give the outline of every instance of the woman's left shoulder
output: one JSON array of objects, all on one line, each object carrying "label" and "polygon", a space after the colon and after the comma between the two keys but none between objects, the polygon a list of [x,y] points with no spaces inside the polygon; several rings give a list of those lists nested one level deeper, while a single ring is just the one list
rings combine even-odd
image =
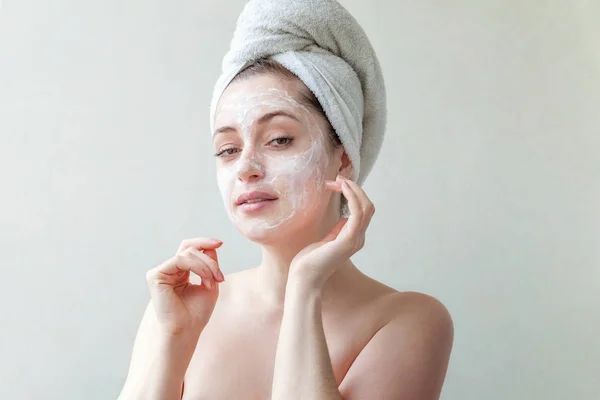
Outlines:
[{"label": "woman's left shoulder", "polygon": [[433,296],[425,293],[413,291],[400,291],[383,283],[369,276],[362,276],[366,280],[360,285],[368,291],[367,302],[371,306],[378,310],[384,321],[392,322],[405,321],[419,321],[426,324],[439,323],[452,326],[452,319],[449,311],[445,305],[440,300]]},{"label": "woman's left shoulder", "polygon": [[425,293],[410,291],[397,291],[390,296],[391,307],[390,308],[390,323],[415,323],[432,327],[448,329],[453,332],[453,321],[450,313],[448,309],[440,300],[433,296]]}]

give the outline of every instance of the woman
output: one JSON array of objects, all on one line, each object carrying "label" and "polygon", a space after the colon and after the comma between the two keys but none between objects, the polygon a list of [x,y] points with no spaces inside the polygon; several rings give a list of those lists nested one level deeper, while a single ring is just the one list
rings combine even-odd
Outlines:
[{"label": "woman", "polygon": [[[349,258],[363,247],[366,231],[375,209],[361,186],[378,153],[385,117],[385,93],[377,60],[362,30],[340,5],[330,0],[250,0],[240,17],[230,52],[225,57],[223,74],[217,83],[211,110],[218,185],[229,217],[240,232],[263,248],[261,265],[222,277],[217,255],[221,240],[196,238],[183,241],[175,256],[147,272],[151,298],[136,338],[129,373],[119,399],[438,399],[444,379],[453,340],[453,323],[445,307],[433,297],[413,292],[399,292],[361,273]],[[306,44],[289,45],[284,37],[270,43],[264,30],[272,24],[301,26],[314,47],[308,50]],[[355,25],[349,32],[334,28],[345,21]],[[315,20],[315,15],[333,15],[336,22]],[[316,32],[323,26],[334,35],[328,39]],[[339,45],[338,51],[323,43],[329,39]],[[362,48],[358,58],[347,47]],[[370,58],[359,59],[367,51]],[[257,38],[268,39],[257,45]]]}]

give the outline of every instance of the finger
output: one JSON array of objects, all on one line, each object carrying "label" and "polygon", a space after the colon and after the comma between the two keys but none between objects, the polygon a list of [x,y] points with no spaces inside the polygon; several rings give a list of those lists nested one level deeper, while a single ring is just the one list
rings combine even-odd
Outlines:
[{"label": "finger", "polygon": [[372,217],[375,211],[375,208],[372,202],[369,198],[364,190],[355,182],[350,180],[346,180],[357,196],[361,208],[363,212],[363,216],[362,227],[365,231],[369,224]]},{"label": "finger", "polygon": [[218,273],[221,281],[225,281],[225,277],[220,267],[216,250],[212,250],[208,249],[210,250],[204,250],[203,253],[215,261],[219,266]]},{"label": "finger", "polygon": [[212,258],[206,254],[193,248],[189,248],[189,251],[192,253],[206,264],[210,270],[213,279],[218,282],[222,282],[224,280],[217,261]]},{"label": "finger", "polygon": [[179,253],[190,247],[193,247],[197,249],[213,249],[217,248],[221,246],[223,242],[217,239],[201,237],[197,237],[199,238],[194,238],[183,240],[178,248],[177,253]]},{"label": "finger", "polygon": [[189,271],[193,272],[204,279],[208,279],[212,275],[208,266],[205,262],[187,252],[183,252],[175,256],[156,267],[148,271],[146,277],[149,283],[164,279],[164,276],[176,275],[179,276],[185,274],[189,275]]},{"label": "finger", "polygon": [[198,253],[202,254],[200,251],[192,247],[189,247],[182,253],[191,258],[200,265],[201,274],[199,275],[201,279],[201,284],[205,285],[209,290],[216,286],[215,279],[212,271],[210,267],[205,260],[198,256]]},{"label": "finger", "polygon": [[213,249],[205,249],[204,248],[203,253],[207,255],[218,263],[218,260],[217,251]]},{"label": "finger", "polygon": [[326,188],[336,192],[342,192],[341,183],[339,182],[327,180],[325,180],[325,186]]},{"label": "finger", "polygon": [[350,211],[350,215],[348,221],[349,234],[353,236],[358,234],[361,228],[363,219],[363,213],[359,201],[357,194],[353,190],[346,180],[343,180],[342,184],[343,194],[347,198],[348,202],[348,206]]}]

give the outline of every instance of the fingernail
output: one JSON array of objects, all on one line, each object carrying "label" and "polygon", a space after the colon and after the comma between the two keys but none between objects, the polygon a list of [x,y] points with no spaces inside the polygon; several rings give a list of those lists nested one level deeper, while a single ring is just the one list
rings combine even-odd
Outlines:
[{"label": "fingernail", "polygon": [[226,280],[225,279],[223,274],[219,269],[217,274],[218,276],[218,278],[222,281]]},{"label": "fingernail", "polygon": [[212,238],[214,239],[211,239],[211,241],[217,244],[221,244],[224,243],[220,240],[216,239]]}]

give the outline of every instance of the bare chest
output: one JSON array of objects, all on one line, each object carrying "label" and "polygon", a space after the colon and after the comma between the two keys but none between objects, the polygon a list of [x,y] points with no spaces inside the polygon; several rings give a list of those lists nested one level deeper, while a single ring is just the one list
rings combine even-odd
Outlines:
[{"label": "bare chest", "polygon": [[[217,319],[205,328],[186,373],[183,400],[228,400],[232,399],[265,400],[270,399],[276,351],[280,325],[277,320],[243,320],[239,321]],[[378,321],[366,315],[356,315],[352,318],[331,318],[323,317],[324,330],[334,374],[339,385],[355,358],[378,328]]]}]

